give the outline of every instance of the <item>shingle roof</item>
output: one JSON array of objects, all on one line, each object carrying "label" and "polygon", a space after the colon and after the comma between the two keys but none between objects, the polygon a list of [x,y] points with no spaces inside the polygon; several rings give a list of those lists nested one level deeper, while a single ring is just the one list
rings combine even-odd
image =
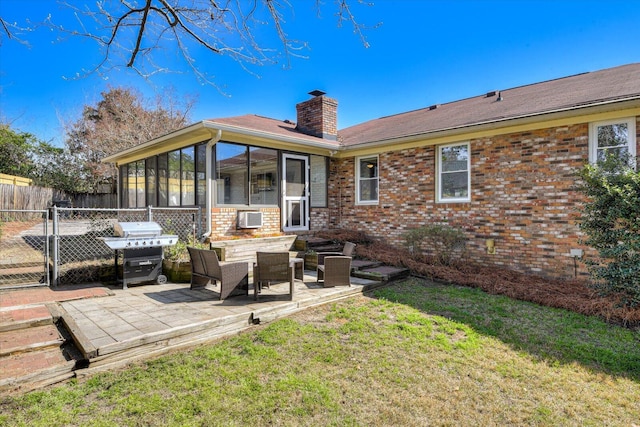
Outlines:
[{"label": "shingle roof", "polygon": [[[338,142],[308,135],[297,130],[296,123],[254,115],[246,115],[205,120],[212,123],[277,137],[294,138],[302,142],[330,144],[349,146],[432,133],[449,129],[462,128],[487,123],[543,114],[561,110],[568,110],[609,101],[617,101],[634,97],[640,99],[640,62],[598,71],[581,74],[503,90],[497,90],[491,95],[487,94],[442,104],[434,108],[428,107],[368,121],[339,131]],[[503,100],[498,101],[498,92]]]},{"label": "shingle roof", "polygon": [[209,119],[205,121],[237,128],[243,130],[249,130],[282,137],[295,138],[312,142],[319,142],[337,145],[337,142],[309,135],[301,132],[296,129],[296,124],[288,120],[279,120],[251,114],[223,118]]},{"label": "shingle roof", "polygon": [[640,97],[640,62],[599,71],[586,73],[500,91],[501,101],[497,101],[498,93],[490,96],[484,95],[443,104],[434,109],[426,108],[368,121],[339,131],[339,141],[345,146],[374,142],[430,133],[448,129],[478,125],[483,123],[541,114],[559,110],[577,108],[602,102],[620,100],[632,97]]}]

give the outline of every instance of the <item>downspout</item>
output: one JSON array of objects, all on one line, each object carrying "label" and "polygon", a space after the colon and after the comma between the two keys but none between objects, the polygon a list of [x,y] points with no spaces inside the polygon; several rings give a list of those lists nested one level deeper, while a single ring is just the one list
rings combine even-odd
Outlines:
[{"label": "downspout", "polygon": [[205,155],[206,163],[206,216],[207,228],[205,232],[201,237],[201,240],[203,240],[212,233],[212,193],[214,186],[211,184],[213,179],[212,174],[212,148],[221,138],[222,134],[222,130],[218,128],[216,135],[211,139],[209,141],[206,146],[206,157]]}]

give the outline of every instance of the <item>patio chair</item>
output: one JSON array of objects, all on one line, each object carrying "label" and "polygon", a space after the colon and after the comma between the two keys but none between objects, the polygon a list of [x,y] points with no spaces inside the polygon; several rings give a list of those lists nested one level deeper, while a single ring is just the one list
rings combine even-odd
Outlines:
[{"label": "patio chair", "polygon": [[202,259],[200,255],[200,249],[193,247],[188,246],[187,249],[189,254],[191,267],[191,289],[201,288],[206,286],[212,280],[207,275]]},{"label": "patio chair", "polygon": [[324,259],[324,265],[317,265],[317,282],[323,281],[323,287],[350,286],[351,261],[351,257],[347,256],[326,256]]},{"label": "patio chair", "polygon": [[[245,262],[220,262],[216,252],[212,250],[189,248],[189,252],[192,263],[192,276],[191,287],[192,289],[205,286],[209,282],[219,282],[220,288],[219,292],[220,296],[219,299],[223,300],[230,296],[241,295],[248,295],[248,264]],[[202,272],[199,268],[203,268],[204,274]],[[202,266],[198,264],[198,258]]]},{"label": "patio chair", "polygon": [[289,252],[256,252],[256,258],[257,260],[253,267],[254,293],[254,299],[258,301],[258,296],[261,292],[263,287],[270,287],[270,285],[276,283],[289,282],[290,291],[288,299],[293,300],[294,294],[294,267],[290,262],[290,256]]},{"label": "patio chair", "polygon": [[356,244],[349,242],[345,242],[344,246],[341,252],[319,252],[317,255],[318,258],[317,263],[319,265],[324,265],[324,258],[328,256],[345,256],[352,257],[355,253]]}]

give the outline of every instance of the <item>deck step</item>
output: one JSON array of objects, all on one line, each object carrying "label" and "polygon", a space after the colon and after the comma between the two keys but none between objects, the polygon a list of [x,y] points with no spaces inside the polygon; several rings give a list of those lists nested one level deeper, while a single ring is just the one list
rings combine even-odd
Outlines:
[{"label": "deck step", "polygon": [[401,268],[381,265],[379,266],[357,270],[352,273],[352,276],[362,278],[384,282],[392,281],[409,276],[410,270],[405,268]]},{"label": "deck step", "polygon": [[296,249],[302,251],[314,251],[319,252],[327,250],[320,250],[320,248],[326,247],[335,248],[330,251],[334,251],[337,246],[337,250],[341,250],[342,246],[337,244],[331,240],[323,238],[312,236],[298,236],[294,244]]},{"label": "deck step", "polygon": [[369,269],[381,266],[382,264],[381,262],[361,259],[353,259],[351,264],[352,268],[353,271]]}]

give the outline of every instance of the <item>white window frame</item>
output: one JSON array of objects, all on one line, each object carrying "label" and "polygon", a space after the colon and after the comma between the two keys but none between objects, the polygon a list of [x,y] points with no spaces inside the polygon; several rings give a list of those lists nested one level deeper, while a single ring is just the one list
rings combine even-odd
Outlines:
[{"label": "white window frame", "polygon": [[628,117],[623,118],[594,122],[589,123],[589,163],[597,163],[598,139],[597,127],[618,124],[627,124],[628,134],[628,138],[627,145],[629,153],[632,157],[636,157],[636,117]]},{"label": "white window frame", "polygon": [[[379,203],[380,189],[380,170],[379,155],[372,155],[370,156],[364,156],[356,157],[355,162],[356,162],[355,166],[356,182],[356,205],[376,205]],[[372,180],[375,179],[377,184],[377,198],[374,200],[361,200],[360,187],[360,168],[361,160],[367,160],[369,159],[375,159],[377,167],[377,176],[374,178],[368,178]]]},{"label": "white window frame", "polygon": [[[436,182],[436,201],[439,203],[463,203],[471,201],[471,157],[470,142],[457,142],[449,144],[436,146],[436,167],[437,171]],[[449,198],[442,198],[442,191],[442,149],[449,147],[456,147],[459,146],[466,146],[468,154],[466,173],[467,171],[467,197]],[[459,173],[463,171],[455,171]]]}]

